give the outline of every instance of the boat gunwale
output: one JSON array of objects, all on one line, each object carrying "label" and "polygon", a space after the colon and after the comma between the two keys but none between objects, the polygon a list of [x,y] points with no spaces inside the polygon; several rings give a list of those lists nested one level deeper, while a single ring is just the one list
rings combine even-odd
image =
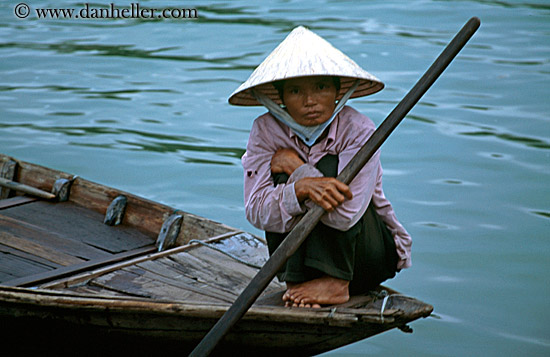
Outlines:
[{"label": "boat gunwale", "polygon": [[[60,308],[79,311],[83,309],[88,310],[104,311],[108,310],[110,314],[118,312],[129,314],[133,313],[166,314],[176,317],[190,318],[195,317],[218,319],[226,312],[231,304],[213,303],[206,303],[195,301],[172,301],[150,300],[142,298],[84,294],[61,291],[0,286],[0,312],[2,306],[7,304],[40,306],[42,308]],[[383,313],[378,309],[368,308],[340,308],[336,306],[319,309],[307,308],[290,308],[282,306],[262,306],[253,305],[243,317],[243,320],[266,321],[274,321],[290,323],[303,323],[315,325],[322,324],[328,324],[332,326],[349,327],[362,323],[386,325],[402,319],[415,319],[429,316],[433,310],[432,306],[415,299],[424,306],[411,313],[397,308],[385,309]]]},{"label": "boat gunwale", "polygon": [[[149,236],[153,243],[161,230],[163,223],[170,215],[177,214],[182,215],[184,223],[176,240],[177,244],[182,245],[193,239],[203,239],[219,234],[236,230],[234,228],[218,222],[136,195],[130,193],[123,190],[99,183],[59,170],[17,159],[11,156],[0,153],[0,169],[5,162],[13,161],[17,163],[14,178],[18,178],[16,182],[34,187],[47,192],[51,191],[57,179],[64,179],[72,181],[68,202],[71,202],[79,206],[99,213],[103,215],[112,201],[121,194],[127,198],[127,209],[122,224],[136,229]],[[203,228],[203,233],[196,226]],[[213,234],[205,232],[212,230]],[[22,196],[19,192],[15,196]]]}]

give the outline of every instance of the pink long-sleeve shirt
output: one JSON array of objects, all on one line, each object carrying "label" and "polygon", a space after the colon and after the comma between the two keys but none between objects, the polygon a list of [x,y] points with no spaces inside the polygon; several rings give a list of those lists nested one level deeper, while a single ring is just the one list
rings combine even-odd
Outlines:
[{"label": "pink long-sleeve shirt", "polygon": [[[268,113],[257,118],[254,122],[251,130],[246,152],[242,158],[244,173],[244,194],[246,218],[256,227],[262,230],[281,233],[290,231],[302,216],[314,203],[308,200],[300,204],[296,196],[294,183],[304,177],[320,177],[324,175],[313,166],[328,153],[339,157],[338,174],[344,168],[375,130],[374,122],[351,107],[345,106],[337,116],[329,127],[328,135],[311,147],[306,145],[285,125]],[[324,224],[343,231],[350,229],[362,217],[372,199],[376,211],[393,235],[399,259],[397,268],[401,269],[411,267],[411,237],[397,219],[392,206],[385,196],[382,187],[382,169],[378,151],[352,181],[349,186],[353,195],[352,200],[347,200],[330,213],[325,213],[321,219]],[[294,149],[306,163],[295,170],[286,183],[274,186],[271,174],[271,160],[276,151],[282,148]]]}]

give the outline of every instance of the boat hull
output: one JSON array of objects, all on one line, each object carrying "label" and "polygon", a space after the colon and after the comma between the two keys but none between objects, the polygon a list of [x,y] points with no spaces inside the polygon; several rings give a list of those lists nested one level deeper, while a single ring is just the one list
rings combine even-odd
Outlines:
[{"label": "boat hull", "polygon": [[[227,310],[256,274],[268,257],[265,240],[219,223],[62,172],[0,155],[0,176],[12,172],[5,180],[17,180],[17,187],[29,186],[49,193],[62,180],[71,182],[68,199],[64,201],[33,198],[12,190],[0,192],[0,336],[7,341],[26,341],[18,345],[18,350],[34,353],[47,351],[89,353],[157,354],[164,351],[190,352]],[[348,303],[315,309],[286,308],[281,301],[284,285],[274,279],[255,303],[225,337],[216,350],[216,354],[313,355],[331,350],[397,327],[402,328],[412,321],[431,314],[433,306],[383,287],[362,296],[353,296]],[[108,217],[114,203],[126,202],[124,214],[112,219]],[[163,247],[168,240],[174,240],[174,247]]]},{"label": "boat hull", "polygon": [[[42,349],[47,346],[70,350],[86,348],[90,352],[100,352],[107,348],[113,350],[142,352],[147,351],[177,351],[181,353],[190,352],[230,306],[159,302],[122,299],[111,299],[69,295],[46,291],[33,291],[29,289],[0,287],[0,316],[3,328],[2,335],[16,340],[26,336],[33,336],[33,343],[24,347],[28,349]],[[335,316],[329,308],[322,311],[290,309],[270,306],[255,306],[237,323],[217,349],[220,354],[233,353],[260,353],[266,355],[282,354],[301,355],[315,355],[404,325],[414,319],[429,316],[432,307],[411,299],[417,305],[415,315],[394,313],[389,307],[385,323],[379,315],[371,314],[363,316],[358,312]]]}]

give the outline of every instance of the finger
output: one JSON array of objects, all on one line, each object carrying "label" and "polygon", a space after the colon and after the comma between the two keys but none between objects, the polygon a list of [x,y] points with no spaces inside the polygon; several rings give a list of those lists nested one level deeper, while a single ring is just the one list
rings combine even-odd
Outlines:
[{"label": "finger", "polygon": [[348,199],[352,199],[353,197],[352,193],[348,185],[345,184],[340,181],[336,180],[335,181],[335,185],[338,191],[342,194]]},{"label": "finger", "polygon": [[334,210],[335,206],[332,204],[322,196],[318,195],[312,197],[311,198],[313,201],[314,202],[328,212],[332,212]]},{"label": "finger", "polygon": [[337,188],[333,187],[332,187],[326,192],[327,196],[326,199],[332,203],[330,204],[337,206],[341,204],[345,201],[346,198],[343,193],[340,192]]},{"label": "finger", "polygon": [[327,210],[332,210],[334,209],[344,202],[346,198],[336,187],[331,184],[323,190],[319,199],[320,206]]},{"label": "finger", "polygon": [[[336,194],[335,192],[329,192],[325,194],[324,194],[322,198],[332,209],[336,208],[341,203],[336,197],[335,198]],[[340,196],[343,198],[343,197],[341,194]]]}]

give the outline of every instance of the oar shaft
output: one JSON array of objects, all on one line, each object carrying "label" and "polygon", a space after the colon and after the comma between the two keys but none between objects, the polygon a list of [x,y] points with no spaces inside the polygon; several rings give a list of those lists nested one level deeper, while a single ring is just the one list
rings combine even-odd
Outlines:
[{"label": "oar shaft", "polygon": [[[295,252],[317,224],[324,212],[320,206],[316,206],[307,213],[287,236],[265,264],[228,310],[220,319],[192,352],[189,356],[208,356],[229,330],[246,312],[271,281],[277,272],[288,259]],[[480,24],[480,20],[474,16],[468,21],[417,83],[388,116],[354,157],[343,170],[337,178],[348,185],[356,175],[406,115],[435,81],[477,30]]]},{"label": "oar shaft", "polygon": [[10,189],[28,194],[34,196],[46,199],[52,199],[56,197],[55,195],[28,185],[23,184],[2,178],[0,178],[0,186],[5,187]]},{"label": "oar shaft", "polygon": [[357,153],[342,171],[337,178],[342,182],[349,184],[357,174],[393,131],[448,66],[477,30],[480,25],[480,21],[478,17],[474,17],[469,20],[446,47],[430,67],[407,94],[398,104],[380,125],[367,142]]}]

